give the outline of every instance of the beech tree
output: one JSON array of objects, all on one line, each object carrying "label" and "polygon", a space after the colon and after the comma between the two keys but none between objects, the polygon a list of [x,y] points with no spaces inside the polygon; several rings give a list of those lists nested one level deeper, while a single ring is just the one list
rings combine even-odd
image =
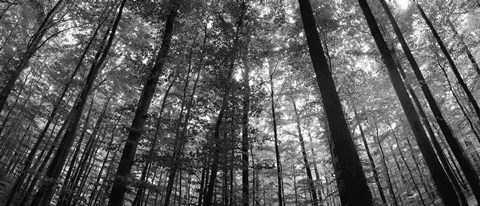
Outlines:
[{"label": "beech tree", "polygon": [[135,205],[244,205],[477,205],[480,165],[480,126],[475,101],[480,95],[478,86],[479,32],[479,3],[474,0],[421,0],[297,1],[217,0],[195,1],[170,0],[154,1],[68,1],[0,0],[0,80],[0,205]]}]

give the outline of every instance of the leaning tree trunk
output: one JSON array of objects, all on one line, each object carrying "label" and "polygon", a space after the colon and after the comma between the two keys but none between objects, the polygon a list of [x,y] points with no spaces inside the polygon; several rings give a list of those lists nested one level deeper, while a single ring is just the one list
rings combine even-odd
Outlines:
[{"label": "leaning tree trunk", "polygon": [[465,51],[467,55],[467,56],[476,72],[479,77],[480,77],[480,68],[475,58],[467,44],[465,42],[463,38],[458,32],[450,19],[447,18],[447,22],[449,26],[454,34],[460,41],[460,43]]},{"label": "leaning tree trunk", "polygon": [[306,171],[311,194],[313,200],[313,204],[314,206],[318,206],[318,199],[315,187],[311,170],[306,151],[305,146],[304,138],[303,137],[301,127],[300,116],[297,109],[295,101],[293,101],[293,104],[298,133],[299,140],[301,148],[301,150],[305,166]]},{"label": "leaning tree trunk", "polygon": [[356,120],[359,127],[361,138],[366,150],[367,156],[369,160],[371,166],[374,179],[379,192],[380,197],[382,201],[383,205],[387,205],[387,203],[385,195],[380,181],[378,172],[376,168],[375,162],[371,154],[366,137],[363,130],[361,123],[356,110],[354,108],[354,112],[355,120]]},{"label": "leaning tree trunk", "polygon": [[[123,0],[120,6],[119,11],[112,27],[110,35],[108,36],[110,29],[108,29],[104,39],[88,74],[87,78],[79,99],[70,112],[73,117],[68,126],[61,142],[52,162],[49,167],[46,174],[47,177],[56,180],[60,176],[61,172],[76,136],[76,131],[82,115],[82,112],[87,101],[89,94],[92,89],[94,81],[105,61],[113,42],[118,25],[122,15],[122,13],[126,0]],[[31,206],[35,206],[40,205],[44,206],[48,204],[55,190],[55,181],[49,181],[43,183],[32,201]]]},{"label": "leaning tree trunk", "polygon": [[451,206],[459,205],[458,198],[452,185],[449,180],[447,175],[443,169],[429,141],[413,105],[404,86],[395,61],[389,50],[387,45],[366,0],[358,0],[358,1],[367,21],[368,25],[386,66],[391,80],[407,119],[416,139],[420,149],[426,162],[436,186],[442,199],[446,205],[453,205]]},{"label": "leaning tree trunk", "polygon": [[18,64],[14,66],[13,71],[10,71],[10,75],[4,87],[0,93],[0,112],[2,111],[13,88],[22,71],[27,68],[30,60],[35,54],[38,49],[46,42],[42,42],[43,38],[47,32],[52,26],[52,22],[54,17],[57,12],[63,5],[64,0],[59,0],[51,10],[49,11],[34,35],[30,39],[25,50],[22,54],[21,58]]},{"label": "leaning tree trunk", "polygon": [[[425,21],[432,33],[441,50],[447,59],[448,62],[453,72],[456,77],[458,82],[464,91],[467,96],[468,99],[474,109],[476,114],[479,119],[480,117],[480,108],[477,103],[470,90],[464,81],[459,72],[454,61],[443,42],[438,33],[429,19],[421,7],[417,2],[413,0],[422,17]],[[477,181],[477,185],[473,187],[478,187],[478,191],[476,188],[474,191],[477,201],[480,200],[480,186]],[[448,140],[447,138],[447,142],[448,144]]]},{"label": "leaning tree trunk", "polygon": [[335,169],[335,176],[342,205],[365,205],[363,206],[373,205],[372,197],[364,174],[359,156],[356,150],[344,116],[340,100],[336,90],[332,74],[329,68],[318,33],[311,5],[309,0],[299,0],[301,14],[308,45],[312,62],[316,75],[317,81],[322,97],[323,106],[328,120],[330,130],[332,158],[336,160],[332,162]]},{"label": "leaning tree trunk", "polygon": [[[380,0],[381,3],[392,25],[402,47],[418,81],[437,122],[448,144],[452,150],[464,173],[478,202],[480,199],[480,180],[475,171],[472,164],[466,156],[465,152],[458,141],[458,139],[454,137],[453,133],[448,125],[427,84],[414,57],[405,40],[402,33],[391,12],[385,0]],[[435,30],[434,35],[438,42],[443,44]],[[439,151],[441,160],[445,160],[444,155],[442,150]],[[430,28],[434,31],[433,24],[428,23]],[[453,65],[453,60],[448,56],[449,62]],[[423,17],[428,20],[419,6]],[[447,173],[450,177],[452,181],[456,180],[452,178],[452,174]],[[435,141],[435,136],[431,134],[432,141]],[[448,173],[448,165],[444,165]],[[446,52],[443,45],[442,47],[442,51]],[[423,110],[420,106],[417,110]],[[403,68],[399,68],[401,73]],[[465,202],[464,198],[460,199]],[[420,111],[421,115],[424,111]]]},{"label": "leaning tree trunk", "polygon": [[122,154],[114,180],[112,188],[109,197],[108,206],[121,206],[124,202],[125,193],[127,189],[127,180],[133,165],[138,143],[144,129],[148,111],[156,88],[159,77],[162,73],[168,55],[173,33],[173,28],[178,6],[175,0],[172,0],[171,5],[171,9],[166,18],[165,28],[161,45],[161,47],[154,64],[146,81],[144,84],[134,117]]}]

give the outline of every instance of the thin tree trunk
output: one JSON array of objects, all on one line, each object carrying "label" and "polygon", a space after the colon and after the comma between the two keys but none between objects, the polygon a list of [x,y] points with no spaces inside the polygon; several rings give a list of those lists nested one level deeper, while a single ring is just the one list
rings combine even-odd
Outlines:
[{"label": "thin tree trunk", "polygon": [[385,195],[382,187],[380,181],[378,172],[376,168],[375,162],[371,154],[366,137],[362,128],[360,120],[357,113],[356,109],[354,109],[354,112],[355,118],[359,127],[360,132],[362,139],[364,145],[366,150],[367,156],[369,160],[372,170],[373,175],[377,188],[379,192],[380,197],[382,201],[383,205],[387,205],[387,203]]},{"label": "thin tree trunk", "polygon": [[277,128],[276,115],[274,97],[273,75],[273,72],[270,72],[269,77],[270,75],[270,91],[271,89],[270,95],[271,107],[272,119],[274,135],[275,153],[277,168],[276,166],[277,172],[277,179],[278,189],[277,193],[279,206],[283,206],[284,205],[283,201],[282,192],[283,191],[282,186],[283,186],[282,173],[281,159],[279,149],[278,139]]},{"label": "thin tree trunk", "polygon": [[[92,89],[94,81],[96,77],[103,65],[113,42],[118,25],[122,15],[122,13],[126,0],[123,0],[120,6],[118,14],[113,24],[111,32],[109,36],[110,29],[107,30],[105,37],[98,52],[89,72],[86,80],[85,85],[77,102],[72,109],[71,113],[73,117],[67,128],[64,136],[60,144],[56,154],[52,162],[47,171],[46,176],[54,180],[58,179],[66,160],[68,154],[75,139],[77,129],[83,110],[88,98],[89,94]],[[31,206],[37,206],[39,205],[44,206],[49,203],[52,196],[55,190],[55,182],[46,182],[42,185],[32,201]]]},{"label": "thin tree trunk", "polygon": [[228,68],[226,83],[222,100],[221,108],[217,117],[214,129],[213,136],[214,151],[211,169],[210,180],[208,186],[207,192],[204,198],[203,204],[206,206],[211,206],[214,192],[217,173],[218,169],[220,148],[219,149],[220,133],[220,128],[223,122],[223,118],[227,109],[230,94],[231,86],[231,79],[234,71],[235,61],[237,57],[238,49],[236,48],[239,44],[240,32],[242,28],[247,6],[244,0],[241,5],[241,15],[237,21],[235,38],[233,43],[232,54]]},{"label": "thin tree trunk", "polygon": [[300,115],[298,112],[297,107],[295,101],[293,101],[293,105],[297,127],[299,140],[305,168],[306,170],[308,181],[309,186],[311,194],[313,201],[313,205],[317,206],[318,204],[318,199],[315,187],[311,170],[306,151],[305,147],[305,143],[303,137],[301,129]]},{"label": "thin tree trunk", "polygon": [[138,143],[144,129],[148,111],[156,88],[159,77],[163,72],[163,70],[168,54],[173,34],[173,27],[178,6],[175,0],[172,0],[171,5],[171,9],[166,18],[165,28],[160,50],[155,61],[154,65],[151,69],[150,73],[143,87],[141,94],[130,129],[127,140],[123,149],[122,155],[117,170],[109,197],[108,206],[122,206],[124,202],[125,193],[127,189],[127,180],[133,165]]},{"label": "thin tree trunk", "polygon": [[377,144],[379,148],[383,165],[385,170],[385,173],[388,185],[389,190],[391,194],[391,197],[395,206],[396,206],[400,205],[398,204],[394,190],[392,181],[390,176],[386,157],[383,149],[382,142],[379,137],[379,130],[376,119],[375,120],[375,129],[376,127],[375,141]]},{"label": "thin tree trunk", "polygon": [[[450,66],[457,79],[458,82],[464,91],[467,96],[468,99],[474,109],[476,114],[480,119],[480,108],[477,103],[468,87],[461,76],[455,64],[453,59],[450,55],[442,40],[431,22],[421,7],[417,2],[413,0],[422,17],[425,21],[432,33],[441,50],[447,59]],[[478,201],[480,201],[480,185],[478,181],[472,187],[475,187],[475,189],[473,188],[472,189],[477,200]],[[470,177],[467,177],[467,181],[468,179]],[[449,141],[447,138],[447,142]],[[462,169],[464,169],[463,166]],[[478,175],[477,178],[478,180]],[[469,182],[471,181],[470,179]]]},{"label": "thin tree trunk", "polygon": [[389,50],[387,45],[366,0],[358,0],[358,1],[366,19],[373,37],[381,54],[383,60],[386,66],[393,85],[412,130],[429,169],[436,186],[442,199],[446,205],[453,205],[451,206],[459,205],[458,198],[452,185],[449,180],[447,175],[443,169],[432,147],[422,126],[419,118],[404,86],[395,61]]},{"label": "thin tree trunk", "polygon": [[478,76],[480,76],[480,68],[477,62],[470,49],[465,42],[463,38],[458,32],[452,22],[449,18],[447,18],[447,22],[449,26],[454,34],[454,36],[458,38],[462,47],[463,47],[463,50],[465,50],[466,54]]},{"label": "thin tree trunk", "polygon": [[362,167],[358,153],[357,153],[344,116],[339,97],[336,90],[333,78],[326,59],[318,33],[311,5],[309,0],[299,0],[301,14],[309,49],[312,62],[321,94],[324,108],[328,121],[331,133],[332,155],[335,160],[333,163],[335,170],[338,189],[342,205],[373,205],[372,197]]},{"label": "thin tree trunk", "polygon": [[242,124],[242,138],[241,142],[242,162],[242,201],[241,206],[249,206],[249,165],[249,120],[250,98],[250,88],[249,83],[250,77],[249,79],[250,68],[246,65],[244,72],[244,81],[243,85],[244,89],[243,98]]},{"label": "thin tree trunk", "polygon": [[[5,86],[0,93],[0,112],[2,111],[13,88],[22,71],[27,68],[30,60],[45,42],[42,43],[43,38],[47,32],[52,26],[53,19],[58,10],[60,10],[63,5],[64,0],[59,0],[51,10],[47,14],[45,18],[42,22],[35,34],[30,38],[26,47],[25,52],[22,52],[20,61],[13,69],[13,71],[10,71],[10,76],[9,76]],[[7,70],[9,69],[7,65]]]},{"label": "thin tree trunk", "polygon": [[420,199],[422,203],[422,205],[426,205],[425,201],[421,192],[417,184],[416,184],[414,176],[403,153],[402,149],[403,147],[400,143],[397,136],[393,130],[393,135],[401,158],[405,165],[408,171],[413,183],[416,190],[419,194]]},{"label": "thin tree trunk", "polygon": [[[471,163],[466,156],[463,148],[453,134],[434,98],[421,72],[419,67],[404,38],[385,0],[380,0],[381,3],[390,21],[406,55],[408,60],[410,63],[428,103],[443,134],[464,172],[477,200],[480,200],[480,179],[476,174]],[[452,172],[448,170],[445,157],[442,150],[438,150],[438,144],[431,128],[426,121],[425,124],[430,134],[434,146],[436,146],[439,157],[445,167],[447,174],[453,183],[456,191],[460,193],[459,196],[462,204],[466,204],[466,200],[459,190],[458,183],[455,184]],[[443,45],[438,35],[434,30],[433,26],[428,20],[419,6],[423,17],[427,22],[432,30],[439,44]],[[427,121],[424,113],[421,105],[417,105],[420,114],[424,120]],[[404,69],[399,68],[401,75]],[[413,90],[411,90],[411,95],[414,96]],[[454,28],[450,21],[449,22],[451,27]],[[448,62],[453,64],[453,60]],[[445,53],[447,51],[442,49]],[[448,57],[446,58],[450,59],[452,58]]]}]

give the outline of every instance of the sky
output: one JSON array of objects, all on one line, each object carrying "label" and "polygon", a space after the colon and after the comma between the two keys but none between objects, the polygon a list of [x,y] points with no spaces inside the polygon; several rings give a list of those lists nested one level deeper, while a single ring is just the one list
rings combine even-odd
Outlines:
[{"label": "sky", "polygon": [[400,7],[401,9],[405,9],[407,8],[409,4],[409,0],[396,0],[396,2]]}]

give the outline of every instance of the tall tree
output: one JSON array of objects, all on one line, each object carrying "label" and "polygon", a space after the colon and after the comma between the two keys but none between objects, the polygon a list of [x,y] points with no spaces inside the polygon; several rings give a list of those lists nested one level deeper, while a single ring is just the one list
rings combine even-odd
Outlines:
[{"label": "tall tree", "polygon": [[[72,116],[72,120],[69,122],[64,135],[61,141],[58,149],[46,173],[46,177],[56,180],[60,175],[76,136],[76,132],[82,115],[82,112],[87,101],[95,80],[105,61],[114,39],[119,23],[121,19],[124,6],[125,6],[126,0],[122,0],[118,13],[113,23],[112,27],[107,29],[105,36],[96,55],[86,79],[85,84],[77,101],[73,108],[71,110],[69,115]],[[44,206],[50,203],[50,200],[55,190],[55,181],[46,181],[41,185],[32,201],[31,206],[37,206],[39,205]]]},{"label": "tall tree", "polygon": [[421,124],[420,119],[415,110],[413,103],[412,103],[404,86],[395,61],[386,43],[366,0],[358,0],[360,6],[364,14],[372,35],[380,52],[397,95],[418,144],[437,188],[442,199],[446,205],[460,205],[457,196],[453,187],[441,165],[433,149]]},{"label": "tall tree", "polygon": [[[457,138],[455,138],[444,116],[436,102],[430,89],[426,82],[420,69],[404,37],[385,0],[379,0],[383,7],[398,39],[407,58],[412,68],[417,79],[426,98],[429,106],[447,142],[460,165],[478,202],[480,199],[480,180],[473,167],[464,150],[460,144]],[[432,140],[433,142],[435,137],[431,135]],[[423,110],[420,106],[419,110]],[[399,68],[401,73],[402,68]],[[446,167],[449,165],[443,165]],[[453,178],[452,181],[456,181]],[[438,37],[437,33],[436,37]],[[437,151],[440,152],[444,151]]]},{"label": "tall tree", "polygon": [[319,36],[311,5],[309,0],[299,0],[301,14],[310,54],[317,81],[322,97],[323,104],[328,121],[328,126],[330,130],[331,146],[332,155],[334,160],[333,163],[335,171],[335,176],[342,205],[373,205],[372,196],[364,175],[359,156],[356,150],[345,119],[338,94],[337,93],[332,75],[327,62]]},{"label": "tall tree", "polygon": [[58,0],[54,6],[47,14],[43,20],[35,33],[29,40],[26,47],[24,52],[21,53],[21,57],[17,64],[12,67],[14,68],[8,68],[10,74],[7,81],[2,89],[0,93],[0,112],[2,111],[7,101],[7,99],[14,87],[17,80],[20,76],[21,72],[27,68],[29,63],[31,59],[40,48],[43,44],[51,38],[44,39],[44,37],[48,31],[52,26],[55,15],[61,10],[64,5],[64,2],[69,0]]},{"label": "tall tree", "polygon": [[124,204],[124,199],[130,173],[133,165],[138,143],[142,135],[147,117],[147,113],[151,103],[157,84],[159,77],[162,73],[166,62],[173,34],[175,18],[177,14],[178,4],[177,0],[172,0],[169,4],[170,9],[168,14],[166,17],[165,26],[160,49],[155,60],[155,62],[149,73],[145,82],[136,108],[135,115],[130,128],[127,140],[125,143],[122,154],[117,170],[109,197],[108,206],[120,206]]}]

